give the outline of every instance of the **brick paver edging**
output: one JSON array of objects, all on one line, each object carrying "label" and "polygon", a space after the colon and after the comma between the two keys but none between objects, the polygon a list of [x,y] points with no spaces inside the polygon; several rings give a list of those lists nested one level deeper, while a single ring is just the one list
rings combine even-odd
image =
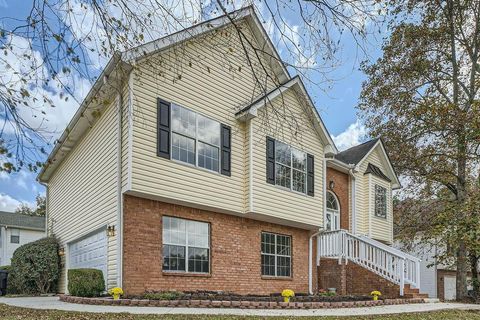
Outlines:
[{"label": "brick paver edging", "polygon": [[64,302],[72,303],[96,305],[110,305],[133,306],[166,307],[181,307],[204,308],[233,308],[256,309],[310,309],[333,308],[344,308],[401,304],[424,303],[424,299],[419,298],[407,299],[392,299],[361,301],[331,302],[291,302],[287,303],[283,302],[247,301],[226,301],[204,300],[159,300],[137,299],[124,299],[114,300],[110,298],[92,298],[78,297],[66,295],[60,295],[60,300]]}]

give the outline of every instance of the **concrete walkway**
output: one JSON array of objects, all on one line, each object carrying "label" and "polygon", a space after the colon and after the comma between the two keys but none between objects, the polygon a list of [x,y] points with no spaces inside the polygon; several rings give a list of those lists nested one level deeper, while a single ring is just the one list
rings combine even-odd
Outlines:
[{"label": "concrete walkway", "polygon": [[101,313],[121,313],[123,312],[135,314],[184,314],[235,315],[270,316],[353,316],[376,315],[398,313],[403,313],[435,311],[449,309],[480,310],[480,305],[452,303],[431,303],[417,304],[395,305],[369,307],[333,309],[319,309],[315,310],[311,309],[298,310],[280,309],[269,310],[253,309],[229,309],[183,308],[140,307],[116,306],[86,305],[67,303],[59,301],[57,297],[37,297],[9,298],[1,297],[0,302],[8,305],[36,309],[54,309],[68,311],[90,312]]}]

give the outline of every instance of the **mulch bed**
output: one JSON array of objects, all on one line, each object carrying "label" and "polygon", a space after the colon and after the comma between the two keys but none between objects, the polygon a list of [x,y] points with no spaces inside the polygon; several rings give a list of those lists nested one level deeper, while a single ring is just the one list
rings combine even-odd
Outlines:
[{"label": "mulch bed", "polygon": [[[182,292],[176,300],[201,300],[224,301],[247,301],[270,302],[283,302],[283,298],[280,294],[264,295],[242,295],[231,293],[208,291],[196,291],[192,292]],[[340,296],[338,295],[331,296],[325,295],[311,295],[300,293],[296,293],[295,297],[291,298],[290,302],[338,302],[361,301],[366,301],[371,300],[371,296],[353,295]],[[126,296],[127,299],[146,299],[146,296]],[[154,301],[158,299],[150,299]]]}]

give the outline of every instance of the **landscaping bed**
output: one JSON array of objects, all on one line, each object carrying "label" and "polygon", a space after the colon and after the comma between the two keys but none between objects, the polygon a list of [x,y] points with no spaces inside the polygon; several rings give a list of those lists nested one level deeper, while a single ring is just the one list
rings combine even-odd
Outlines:
[{"label": "landscaping bed", "polygon": [[[270,302],[283,302],[283,298],[280,293],[268,295],[243,295],[232,293],[217,291],[198,291],[186,292],[167,291],[163,292],[148,292],[142,295],[134,296],[126,296],[123,298],[141,300],[145,299],[150,300],[201,300],[224,301],[247,301]],[[314,295],[309,295],[305,293],[296,293],[294,297],[291,298],[290,302],[335,302],[362,301],[371,300],[371,296],[361,295],[355,295],[341,296],[325,292]]]},{"label": "landscaping bed", "polygon": [[[276,300],[254,300],[255,296],[241,296],[242,299],[235,300],[238,296],[230,296],[235,299],[227,300],[222,299],[226,296],[221,296],[222,300],[212,300],[212,297],[200,299],[196,295],[188,299],[173,299],[169,300],[149,299],[120,299],[116,300],[106,297],[88,298],[65,295],[61,295],[60,300],[66,302],[73,303],[99,305],[145,306],[156,307],[181,307],[204,308],[233,308],[256,309],[309,309],[361,307],[370,306],[418,303],[423,303],[424,299],[381,299],[376,301],[370,300],[356,300],[352,297],[334,296],[336,297],[322,297],[320,298],[331,299],[322,301],[316,296],[306,297],[296,297],[297,301],[283,302],[276,297],[270,297]],[[319,301],[313,301],[318,298]],[[301,301],[302,298],[306,300]]]}]

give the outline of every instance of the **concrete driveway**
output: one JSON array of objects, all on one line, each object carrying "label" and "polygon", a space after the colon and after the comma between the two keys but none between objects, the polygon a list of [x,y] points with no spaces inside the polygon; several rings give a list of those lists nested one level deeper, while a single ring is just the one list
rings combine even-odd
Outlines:
[{"label": "concrete driveway", "polygon": [[190,314],[231,315],[277,316],[342,316],[373,315],[435,311],[449,309],[480,310],[480,305],[453,303],[432,303],[382,306],[353,308],[331,309],[286,310],[235,309],[217,308],[219,309],[196,308],[171,308],[151,307],[117,306],[85,305],[68,303],[59,301],[57,297],[29,297],[9,298],[1,297],[0,302],[12,306],[36,309],[52,309],[68,311],[90,312],[101,313],[123,313],[123,312],[135,314]]}]

